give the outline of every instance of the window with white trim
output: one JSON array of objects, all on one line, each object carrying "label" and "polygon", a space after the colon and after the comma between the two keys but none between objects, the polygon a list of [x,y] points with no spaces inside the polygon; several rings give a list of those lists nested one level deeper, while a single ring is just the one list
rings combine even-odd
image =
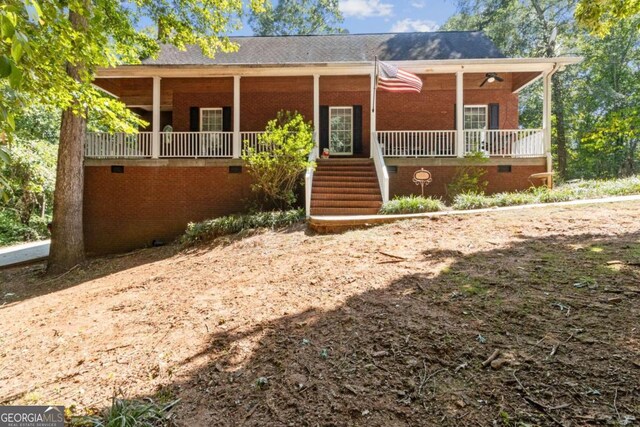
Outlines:
[{"label": "window with white trim", "polygon": [[465,132],[465,152],[480,152],[485,151],[486,147],[486,132],[484,132],[488,127],[488,109],[487,105],[465,105],[464,110],[464,129],[472,132]]},{"label": "window with white trim", "polygon": [[200,108],[200,131],[205,132],[223,132],[223,113],[222,108]]},{"label": "window with white trim", "polygon": [[329,147],[331,155],[346,155],[353,154],[353,107],[329,107]]},{"label": "window with white trim", "polygon": [[470,106],[464,106],[464,129],[469,130],[487,129],[488,121],[487,105],[472,105]]}]

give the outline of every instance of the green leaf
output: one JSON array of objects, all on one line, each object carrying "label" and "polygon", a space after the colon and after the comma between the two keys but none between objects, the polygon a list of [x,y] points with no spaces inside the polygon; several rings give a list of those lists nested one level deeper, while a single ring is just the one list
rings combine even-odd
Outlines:
[{"label": "green leaf", "polygon": [[0,15],[0,38],[4,39],[8,39],[13,37],[15,31],[15,27],[9,18],[7,13],[7,15]]},{"label": "green leaf", "polygon": [[13,42],[11,48],[11,55],[15,63],[18,63],[22,57],[23,51],[23,45],[21,41],[17,38],[18,33],[17,32],[13,39]]},{"label": "green leaf", "polygon": [[10,59],[5,56],[0,56],[0,78],[4,78],[10,75],[11,73],[11,63]]},{"label": "green leaf", "polygon": [[11,72],[9,76],[9,83],[11,87],[15,89],[19,89],[21,85],[22,81],[23,74],[21,70],[15,66],[12,62],[11,67]]}]

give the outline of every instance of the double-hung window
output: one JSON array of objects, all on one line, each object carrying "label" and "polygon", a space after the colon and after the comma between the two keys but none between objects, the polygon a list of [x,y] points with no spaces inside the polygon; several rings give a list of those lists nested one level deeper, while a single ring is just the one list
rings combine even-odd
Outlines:
[{"label": "double-hung window", "polygon": [[222,108],[200,108],[200,132],[222,132],[223,128],[223,113]]}]

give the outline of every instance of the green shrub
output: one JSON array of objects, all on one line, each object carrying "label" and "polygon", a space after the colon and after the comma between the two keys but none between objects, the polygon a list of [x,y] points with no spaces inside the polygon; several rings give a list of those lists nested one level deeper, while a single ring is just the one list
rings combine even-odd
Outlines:
[{"label": "green shrub", "polygon": [[50,220],[50,215],[46,215],[44,219],[39,216],[31,216],[27,225],[23,224],[20,219],[18,214],[14,209],[6,208],[0,208],[0,246],[3,246],[25,242],[46,239],[50,236],[47,229],[47,224]]},{"label": "green shrub", "polygon": [[71,425],[78,427],[170,427],[175,425],[172,410],[180,400],[175,400],[167,404],[158,403],[150,399],[140,400],[132,400],[113,398],[112,405],[97,416],[91,416],[75,417],[71,419]]},{"label": "green shrub", "polygon": [[456,172],[452,180],[447,186],[447,195],[452,199],[461,194],[473,193],[474,194],[483,194],[489,182],[483,179],[487,172],[486,168],[480,165],[489,161],[489,158],[482,152],[473,152],[466,154],[463,161],[463,165],[456,168]]},{"label": "green shrub", "polygon": [[382,206],[379,213],[387,215],[396,214],[403,214],[429,212],[441,211],[441,210],[445,209],[445,205],[439,199],[427,198],[420,196],[409,195],[409,196],[397,197],[389,201]]},{"label": "green shrub", "polygon": [[302,173],[315,163],[308,161],[308,157],[314,145],[313,138],[313,129],[310,123],[305,123],[303,118],[300,114],[280,111],[276,119],[268,122],[265,133],[258,137],[258,148],[250,147],[243,153],[242,159],[246,162],[249,173],[253,179],[252,190],[258,194],[263,204],[262,208],[271,209],[290,209],[296,202],[297,190],[302,181]]},{"label": "green shrub", "polygon": [[182,243],[189,244],[211,240],[224,235],[234,234],[240,231],[261,228],[269,228],[273,229],[285,227],[305,220],[306,217],[304,209],[296,209],[296,210],[264,212],[242,215],[235,215],[216,218],[197,223],[190,223],[182,239]]},{"label": "green shrub", "polygon": [[490,196],[474,193],[460,194],[454,197],[452,207],[457,210],[476,209],[495,207],[542,203],[547,203],[604,197],[636,194],[640,194],[640,176],[635,176],[628,178],[613,180],[597,180],[579,181],[563,184],[551,189],[544,187],[533,187],[526,191],[518,192],[498,193]]}]

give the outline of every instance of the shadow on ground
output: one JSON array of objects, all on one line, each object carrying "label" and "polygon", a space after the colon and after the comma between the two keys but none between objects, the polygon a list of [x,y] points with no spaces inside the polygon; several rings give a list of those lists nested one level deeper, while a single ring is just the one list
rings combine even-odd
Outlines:
[{"label": "shadow on ground", "polygon": [[[0,270],[0,309],[22,301],[56,292],[76,286],[86,282],[143,265],[159,261],[175,255],[179,249],[179,245],[169,245],[164,247],[143,249],[123,254],[90,258],[84,263],[63,274],[50,277],[45,276],[46,262]],[[134,252],[137,256],[131,256]]]},{"label": "shadow on ground", "polygon": [[[401,258],[389,262],[404,264],[411,273],[399,277],[383,289],[351,297],[341,308],[326,312],[310,310],[273,321],[247,331],[211,334],[209,346],[183,363],[199,363],[202,368],[166,386],[182,400],[177,412],[182,425],[338,426],[495,425],[630,425],[640,414],[640,237],[638,233],[615,236],[582,235],[570,237],[556,236],[541,239],[524,236],[507,247],[465,255],[454,251],[438,252],[424,248],[423,259],[449,266],[436,273],[432,270],[418,271]],[[482,365],[495,351],[500,352],[492,364]]]}]

